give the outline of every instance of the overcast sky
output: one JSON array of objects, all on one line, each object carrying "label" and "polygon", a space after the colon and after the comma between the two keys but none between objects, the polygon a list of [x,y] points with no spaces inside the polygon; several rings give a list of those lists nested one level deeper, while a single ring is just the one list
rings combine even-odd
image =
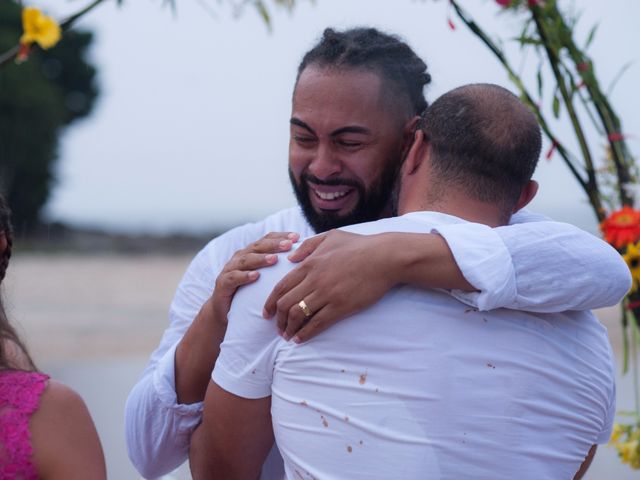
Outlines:
[{"label": "overcast sky", "polygon": [[[158,0],[129,0],[119,9],[113,1],[96,9],[79,24],[96,32],[96,41],[90,56],[98,68],[101,95],[92,117],[69,129],[62,140],[57,186],[47,209],[48,217],[72,223],[135,231],[167,232],[180,230],[203,231],[257,219],[294,204],[286,171],[291,93],[297,64],[325,27],[375,26],[404,37],[428,65],[434,81],[426,90],[429,101],[457,86],[474,82],[493,82],[514,90],[504,72],[488,51],[449,10],[448,1],[382,0],[301,0],[292,15],[278,8],[273,10],[273,33],[269,33],[256,13],[249,9],[238,19],[224,2],[213,0],[176,0],[177,16]],[[582,42],[595,21],[601,24],[591,50],[601,82],[607,86],[626,62],[635,62],[618,83],[611,98],[624,123],[624,133],[635,135],[629,142],[634,153],[640,151],[640,119],[637,89],[640,84],[640,30],[637,25],[640,11],[640,1],[559,0],[583,12],[576,34]],[[535,176],[542,188],[531,209],[592,229],[595,225],[584,197],[557,155],[550,162],[542,158]],[[517,36],[519,23],[510,15],[499,15],[495,0],[468,0],[464,3],[479,22],[505,39]],[[43,6],[48,13],[61,17],[82,7],[87,1],[37,0],[28,3]],[[533,54],[523,59],[517,46],[507,48],[515,66],[525,68],[531,79],[537,60]],[[563,138],[569,138],[571,131],[561,124],[557,127]],[[452,31],[446,22],[450,16],[457,28]],[[590,136],[595,147],[603,144],[596,136]]]}]

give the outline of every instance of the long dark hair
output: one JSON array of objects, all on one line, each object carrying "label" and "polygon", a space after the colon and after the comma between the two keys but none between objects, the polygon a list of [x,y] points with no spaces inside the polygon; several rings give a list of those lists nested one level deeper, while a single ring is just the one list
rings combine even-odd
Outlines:
[{"label": "long dark hair", "polygon": [[[0,296],[0,369],[21,369],[36,370],[35,365],[23,343],[16,332],[14,328],[9,322]],[[12,253],[13,241],[13,230],[11,224],[11,211],[4,197],[0,194],[0,235],[5,237],[7,246],[3,252],[0,252],[0,288],[5,276]],[[16,348],[21,360],[17,366],[15,355],[11,355]]]}]

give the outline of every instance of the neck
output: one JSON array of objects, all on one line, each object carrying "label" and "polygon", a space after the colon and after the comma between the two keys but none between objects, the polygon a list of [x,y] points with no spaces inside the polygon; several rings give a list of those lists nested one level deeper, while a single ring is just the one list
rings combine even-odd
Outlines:
[{"label": "neck", "polygon": [[471,222],[483,224],[493,227],[502,226],[508,224],[508,218],[504,218],[504,214],[500,208],[492,203],[483,202],[469,198],[465,193],[455,190],[450,187],[439,189],[441,194],[437,194],[432,188],[430,195],[424,195],[419,198],[413,199],[408,199],[405,206],[398,212],[402,214],[419,211],[434,211],[454,216]]}]

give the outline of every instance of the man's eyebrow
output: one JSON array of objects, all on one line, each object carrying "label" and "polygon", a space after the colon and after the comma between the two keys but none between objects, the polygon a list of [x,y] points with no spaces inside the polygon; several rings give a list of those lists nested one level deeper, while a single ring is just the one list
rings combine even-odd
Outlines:
[{"label": "man's eyebrow", "polygon": [[301,120],[295,117],[290,118],[290,124],[293,125],[300,127],[310,132],[310,133],[315,135],[314,131],[311,127]]},{"label": "man's eyebrow", "polygon": [[337,136],[341,134],[348,133],[352,133],[369,135],[372,133],[371,130],[365,127],[356,125],[351,125],[349,126],[342,127],[331,132],[331,136]]}]

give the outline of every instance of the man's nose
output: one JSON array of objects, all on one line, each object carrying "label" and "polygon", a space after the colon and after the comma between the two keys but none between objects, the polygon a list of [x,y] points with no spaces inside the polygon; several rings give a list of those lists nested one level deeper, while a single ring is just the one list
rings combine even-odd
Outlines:
[{"label": "man's nose", "polygon": [[321,144],[316,151],[314,156],[309,166],[309,172],[316,177],[320,179],[326,179],[342,172],[342,163],[336,154],[336,152],[330,146]]}]

